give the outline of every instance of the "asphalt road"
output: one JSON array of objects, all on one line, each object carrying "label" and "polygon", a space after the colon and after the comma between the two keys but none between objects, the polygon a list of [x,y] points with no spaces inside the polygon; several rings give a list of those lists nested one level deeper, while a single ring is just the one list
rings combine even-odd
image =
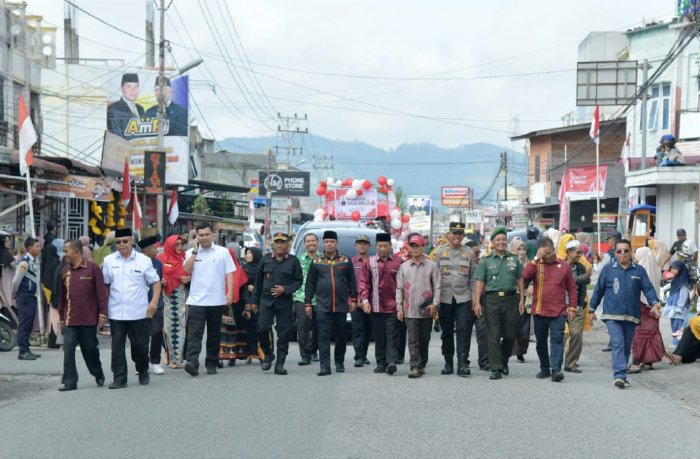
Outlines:
[{"label": "asphalt road", "polygon": [[[346,373],[320,378],[315,375],[318,366],[298,367],[295,342],[287,366],[290,375],[282,377],[262,372],[258,363],[221,369],[218,375],[192,378],[182,370],[168,370],[164,376],[152,376],[149,386],[139,386],[131,371],[128,389],[114,391],[97,387],[79,359],[81,378],[78,392],[58,393],[62,360],[62,352],[43,350],[43,358],[34,362],[17,362],[15,352],[0,354],[0,458],[226,458],[270,458],[485,457],[508,458],[643,457],[685,458],[697,456],[697,433],[700,429],[700,397],[697,392],[700,369],[698,364],[670,368],[666,363],[658,364],[658,370],[631,376],[632,388],[621,390],[613,386],[608,354],[599,351],[607,339],[600,324],[593,333],[587,333],[580,374],[567,374],[562,384],[534,378],[538,368],[533,342],[524,364],[511,363],[511,375],[500,381],[488,381],[488,373],[477,370],[470,378],[440,376],[441,360],[438,334],[433,334],[427,376],[417,380],[407,379],[408,365],[401,365],[395,376],[372,374],[373,366],[356,369],[351,366],[352,351],[348,352]],[[109,353],[102,352],[103,365],[108,369]]]}]

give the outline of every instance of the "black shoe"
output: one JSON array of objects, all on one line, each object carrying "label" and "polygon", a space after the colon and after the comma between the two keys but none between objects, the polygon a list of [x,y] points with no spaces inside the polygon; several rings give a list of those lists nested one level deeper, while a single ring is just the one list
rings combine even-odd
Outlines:
[{"label": "black shoe", "polygon": [[336,371],[337,373],[341,373],[345,372],[345,368],[343,363],[336,363]]},{"label": "black shoe", "polygon": [[400,358],[397,360],[397,364],[400,364],[398,365],[404,364],[404,358]]},{"label": "black shoe", "polygon": [[206,373],[208,375],[215,375],[218,373],[217,368],[213,367],[208,367]]},{"label": "black shoe", "polygon": [[355,359],[354,362],[354,367],[363,367],[364,363],[364,360],[362,359]]},{"label": "black shoe", "polygon": [[497,380],[502,379],[502,376],[500,371],[499,370],[496,370],[492,371],[490,376],[489,379],[492,380]]},{"label": "black shoe", "polygon": [[393,375],[397,370],[396,364],[391,363],[390,365],[389,363],[386,369],[386,373],[390,375]]},{"label": "black shoe", "polygon": [[139,378],[139,384],[143,385],[147,385],[150,381],[149,373],[146,371],[145,372],[139,373],[138,380]]},{"label": "black shoe", "polygon": [[561,382],[563,379],[564,381],[564,374],[561,372],[556,372],[552,375],[551,380],[554,382]]},{"label": "black shoe", "polygon": [[120,389],[128,387],[126,382],[116,383],[118,382],[113,382],[108,386],[110,390],[111,389]]},{"label": "black shoe", "polygon": [[449,375],[454,373],[454,370],[453,357],[445,357],[445,363],[444,367],[441,371],[441,374],[445,375]]},{"label": "black shoe", "polygon": [[100,377],[96,377],[95,380],[98,387],[103,387],[105,380],[104,375]]},{"label": "black shoe", "polygon": [[535,376],[539,379],[542,379],[547,378],[551,376],[551,372],[550,371],[542,370]]},{"label": "black shoe", "polygon": [[276,365],[274,370],[274,374],[279,375],[287,375],[288,373],[286,369],[281,365]]},{"label": "black shoe", "polygon": [[62,392],[66,391],[70,391],[77,390],[77,385],[75,384],[71,384],[73,385],[64,385],[63,387],[59,387],[58,390],[58,391]]},{"label": "black shoe", "polygon": [[517,355],[517,361],[520,363],[524,363],[525,361],[524,356],[522,355]]},{"label": "black shoe", "polygon": [[565,368],[566,373],[567,372],[574,373],[583,373],[581,372],[583,371],[576,367],[572,368]]},{"label": "black shoe", "polygon": [[40,358],[41,356],[41,354],[37,354],[33,353],[31,350],[27,352],[35,358]]},{"label": "black shoe", "polygon": [[199,374],[198,370],[195,365],[191,362],[187,361],[189,362],[186,362],[184,368],[187,373],[194,377],[198,375]]},{"label": "black shoe", "polygon": [[485,371],[491,371],[491,370],[490,366],[480,366],[480,370]]},{"label": "black shoe", "polygon": [[222,360],[219,360],[218,365],[217,363],[217,368],[221,369],[224,368],[224,364]]},{"label": "black shoe", "polygon": [[459,354],[458,357],[458,362],[457,375],[463,377],[470,376],[471,372],[467,363],[467,359],[465,355],[463,354]]},{"label": "black shoe", "polygon": [[313,352],[311,356],[311,361],[314,362],[318,362],[319,360],[318,354],[317,352]]},{"label": "black shoe", "polygon": [[307,357],[303,357],[298,363],[299,366],[306,366],[311,364],[311,359]]},{"label": "black shoe", "polygon": [[378,374],[383,373],[385,373],[387,370],[387,366],[378,365],[373,371],[373,372]]},{"label": "black shoe", "polygon": [[331,375],[331,371],[330,368],[323,368],[316,374],[319,376],[324,376]]},{"label": "black shoe", "polygon": [[236,360],[234,359],[230,360],[229,359],[228,366],[231,367],[236,365]]},{"label": "black shoe", "polygon": [[20,353],[18,356],[18,360],[25,360],[27,361],[36,360],[36,357],[31,354],[32,353],[26,352],[28,353]]},{"label": "black shoe", "polygon": [[603,352],[611,352],[611,346],[608,346],[602,349],[600,350]]},{"label": "black shoe", "polygon": [[370,365],[370,362],[368,358],[367,360],[366,356],[363,360],[363,364],[366,365]]},{"label": "black shoe", "polygon": [[262,370],[264,371],[268,371],[272,367],[272,363],[273,359],[274,358],[266,356],[262,363]]},{"label": "black shoe", "polygon": [[502,374],[506,376],[509,375],[509,368],[506,364],[501,371]]}]

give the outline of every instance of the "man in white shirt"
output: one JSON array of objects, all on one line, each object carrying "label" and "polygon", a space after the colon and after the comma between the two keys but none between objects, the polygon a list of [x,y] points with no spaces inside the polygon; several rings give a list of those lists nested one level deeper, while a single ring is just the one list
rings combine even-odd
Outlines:
[{"label": "man in white shirt", "polygon": [[234,282],[233,273],[236,269],[231,255],[227,249],[212,243],[213,235],[210,223],[199,223],[196,227],[197,237],[193,242],[193,247],[187,251],[184,266],[185,271],[191,274],[190,290],[187,302],[188,306],[187,331],[187,351],[185,369],[192,376],[198,376],[199,358],[206,324],[207,334],[205,364],[208,374],[212,375],[217,373],[221,323],[224,306],[230,306],[233,300]]},{"label": "man in white shirt", "polygon": [[[152,317],[156,311],[161,289],[160,278],[148,257],[135,251],[133,247],[134,240],[131,229],[123,228],[115,231],[116,252],[105,257],[102,269],[105,283],[108,291],[108,311],[112,340],[112,359],[111,364],[114,380],[109,389],[119,389],[127,387],[127,376],[128,372],[125,349],[127,335],[130,342],[132,359],[139,375],[139,383],[143,385],[148,384],[150,380],[148,372],[149,362],[148,350],[149,326],[148,319]],[[149,285],[153,285],[153,299],[148,302]]]}]

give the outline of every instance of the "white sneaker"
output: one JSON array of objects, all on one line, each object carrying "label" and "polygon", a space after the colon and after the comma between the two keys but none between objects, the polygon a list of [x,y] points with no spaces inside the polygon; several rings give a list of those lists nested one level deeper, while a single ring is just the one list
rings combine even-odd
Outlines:
[{"label": "white sneaker", "polygon": [[161,375],[164,374],[164,370],[162,366],[159,364],[149,364],[149,372],[157,375]]},{"label": "white sneaker", "polygon": [[619,388],[622,389],[623,389],[626,387],[625,380],[619,378],[614,380],[614,385]]}]

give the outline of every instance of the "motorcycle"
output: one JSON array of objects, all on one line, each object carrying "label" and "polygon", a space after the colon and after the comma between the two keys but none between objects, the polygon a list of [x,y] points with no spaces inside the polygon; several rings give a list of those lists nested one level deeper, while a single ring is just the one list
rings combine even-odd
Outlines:
[{"label": "motorcycle", "polygon": [[5,352],[11,351],[16,345],[17,341],[16,331],[12,326],[10,319],[0,312],[0,351]]}]

